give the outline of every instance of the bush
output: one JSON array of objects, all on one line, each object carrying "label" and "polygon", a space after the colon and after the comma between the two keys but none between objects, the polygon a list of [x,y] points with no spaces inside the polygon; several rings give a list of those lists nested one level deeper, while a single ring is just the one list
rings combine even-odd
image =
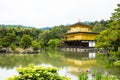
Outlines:
[{"label": "bush", "polygon": [[57,68],[53,68],[49,67],[45,68],[40,66],[35,66],[31,64],[31,65],[26,66],[28,67],[18,68],[17,70],[19,74],[18,76],[14,76],[10,78],[7,79],[10,80],[69,80],[69,78],[63,76],[59,76],[57,72],[58,69]]}]

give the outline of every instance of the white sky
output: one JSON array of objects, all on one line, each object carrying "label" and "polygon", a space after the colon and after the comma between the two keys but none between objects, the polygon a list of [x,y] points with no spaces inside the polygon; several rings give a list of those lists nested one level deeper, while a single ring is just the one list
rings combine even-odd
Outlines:
[{"label": "white sky", "polygon": [[28,26],[41,27],[52,26],[64,24],[72,24],[78,22],[79,18],[82,22],[85,21],[92,21],[104,19],[106,20],[110,17],[112,12],[114,12],[114,9],[117,8],[117,4],[120,3],[120,0],[0,0],[0,24],[13,24],[17,25],[18,24]]}]

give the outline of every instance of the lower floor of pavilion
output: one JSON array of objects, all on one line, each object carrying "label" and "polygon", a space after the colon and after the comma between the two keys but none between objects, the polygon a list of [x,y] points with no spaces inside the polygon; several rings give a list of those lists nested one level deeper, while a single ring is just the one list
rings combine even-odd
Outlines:
[{"label": "lower floor of pavilion", "polygon": [[74,47],[83,48],[91,48],[95,47],[95,41],[93,40],[72,40],[66,41],[68,40],[64,41],[63,40],[64,47],[71,47],[76,48]]}]

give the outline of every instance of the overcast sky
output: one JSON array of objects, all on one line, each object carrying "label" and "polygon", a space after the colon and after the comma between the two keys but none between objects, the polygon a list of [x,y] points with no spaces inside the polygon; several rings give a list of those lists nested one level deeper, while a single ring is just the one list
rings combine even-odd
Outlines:
[{"label": "overcast sky", "polygon": [[17,25],[18,24],[28,26],[41,27],[52,26],[59,25],[64,24],[62,25],[68,24],[72,24],[78,22],[79,18],[81,22],[86,21],[92,21],[104,19],[106,20],[110,17],[112,12],[114,12],[114,9],[117,8],[117,4],[120,3],[120,0],[0,0],[0,24],[13,24]]}]

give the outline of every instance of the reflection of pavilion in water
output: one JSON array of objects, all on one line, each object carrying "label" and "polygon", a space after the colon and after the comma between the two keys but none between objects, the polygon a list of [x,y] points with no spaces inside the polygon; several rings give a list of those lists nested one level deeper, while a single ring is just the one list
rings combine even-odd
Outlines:
[{"label": "reflection of pavilion in water", "polygon": [[95,66],[96,60],[94,59],[95,57],[95,53],[94,52],[90,52],[88,53],[76,53],[72,54],[74,53],[70,53],[66,55],[65,56],[65,60],[67,64],[68,66],[69,64],[70,72],[72,72],[74,74],[79,74],[77,73],[81,70],[84,71],[94,67]]},{"label": "reflection of pavilion in water", "polygon": [[94,52],[65,52],[64,55],[66,58],[79,59],[77,60],[86,59],[94,59],[96,55],[96,53]]},{"label": "reflection of pavilion in water", "polygon": [[92,59],[90,60],[78,60],[72,59],[68,59],[66,60],[67,66],[68,64],[70,68],[70,72],[75,73],[73,74],[78,74],[79,71],[82,70],[80,71],[85,71],[91,68],[95,67],[96,60]]},{"label": "reflection of pavilion in water", "polygon": [[97,53],[91,52],[89,54],[89,58],[95,58],[96,54]]}]

